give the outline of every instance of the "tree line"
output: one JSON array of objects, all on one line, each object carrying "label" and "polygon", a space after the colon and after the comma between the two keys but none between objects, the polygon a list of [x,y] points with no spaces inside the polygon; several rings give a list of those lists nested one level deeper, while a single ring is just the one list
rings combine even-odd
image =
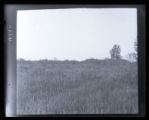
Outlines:
[{"label": "tree line", "polygon": [[[117,60],[122,58],[121,54],[121,50],[120,45],[116,44],[114,46],[113,44],[112,50],[111,48],[110,53],[111,59]],[[131,53],[128,53],[128,58],[130,61],[134,61],[135,60],[136,62],[138,57],[137,52],[137,41],[135,41],[134,44],[134,48],[135,52]]]},{"label": "tree line", "polygon": [[[110,53],[111,59],[115,60],[122,59],[121,53],[121,49],[120,45],[116,44],[114,46],[113,44],[112,50],[111,48]],[[135,51],[131,53],[128,53],[127,58],[131,61],[137,61],[138,57],[137,52],[138,54],[137,49],[137,39],[134,43],[134,49]],[[20,58],[19,61],[26,61],[22,58]],[[54,60],[56,60],[55,58]],[[46,61],[48,61],[47,59]]]}]

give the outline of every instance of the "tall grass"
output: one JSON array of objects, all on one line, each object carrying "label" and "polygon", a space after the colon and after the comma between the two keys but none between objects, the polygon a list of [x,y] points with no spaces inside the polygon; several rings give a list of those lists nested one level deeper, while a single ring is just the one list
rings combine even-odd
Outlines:
[{"label": "tall grass", "polygon": [[17,66],[17,114],[23,115],[27,114],[132,114],[138,112],[138,89],[137,85],[138,81],[137,76],[137,63],[131,63],[127,61],[122,60],[116,61],[111,60],[95,61],[91,60],[89,61],[80,62],[62,61],[24,61],[22,62],[18,61]]}]

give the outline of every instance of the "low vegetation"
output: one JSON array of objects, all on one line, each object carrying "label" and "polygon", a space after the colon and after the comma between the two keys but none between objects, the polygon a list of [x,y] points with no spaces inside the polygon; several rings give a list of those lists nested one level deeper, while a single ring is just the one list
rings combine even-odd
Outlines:
[{"label": "low vegetation", "polygon": [[81,62],[75,61],[54,61],[50,60],[30,61],[21,60],[17,61],[17,114],[23,115],[36,114],[132,114],[138,112],[138,97],[137,62],[130,62],[122,59],[116,60],[109,59],[103,60],[89,59]]}]

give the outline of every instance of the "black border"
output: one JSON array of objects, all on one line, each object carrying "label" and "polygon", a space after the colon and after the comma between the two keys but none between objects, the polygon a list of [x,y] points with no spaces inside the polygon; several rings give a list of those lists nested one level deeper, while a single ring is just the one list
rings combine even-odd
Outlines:
[{"label": "black border", "polygon": [[[143,5],[145,6],[143,8],[139,7],[140,9],[138,9],[138,33],[138,42],[139,46],[138,47],[139,51],[138,53],[139,59],[138,57],[139,73],[140,73],[138,79],[139,77],[139,97],[140,101],[139,107],[141,111],[141,113],[139,114],[134,114],[136,115],[131,114],[123,115],[125,114],[120,115],[120,114],[117,115],[115,114],[111,116],[112,115],[100,115],[98,116],[97,114],[93,115],[67,115],[36,115],[36,117],[145,117],[146,115],[146,110],[145,112],[146,106],[145,94],[146,92],[146,34],[146,17],[145,17],[147,13],[147,1],[145,0],[79,0],[73,0],[69,1],[61,0],[62,1],[53,0],[47,1],[49,0],[41,0],[37,1],[33,0],[4,0],[6,1],[2,1],[1,8],[1,16],[2,14],[1,22],[3,26],[1,30],[4,32],[1,32],[2,39],[3,41],[0,48],[2,48],[3,56],[0,57],[4,58],[2,63],[3,67],[4,74],[3,76],[4,80],[2,82],[1,87],[1,91],[3,91],[3,93],[1,94],[2,99],[0,100],[1,104],[0,108],[3,108],[0,116],[3,117],[5,117],[5,84],[6,86],[5,77],[6,79],[5,73],[7,72],[6,69],[6,56],[5,52],[7,51],[4,39],[5,37],[5,28],[6,22],[4,16],[4,6],[8,4],[19,5],[29,5],[34,4],[38,5],[43,4],[53,4],[57,5],[57,4],[61,5],[68,4],[91,6],[92,5],[103,4],[103,7],[105,7],[105,5],[111,6],[118,5],[127,6],[133,7]],[[30,115],[24,116],[24,115],[20,117],[35,117],[34,115]],[[38,10],[40,8],[39,6]]]}]

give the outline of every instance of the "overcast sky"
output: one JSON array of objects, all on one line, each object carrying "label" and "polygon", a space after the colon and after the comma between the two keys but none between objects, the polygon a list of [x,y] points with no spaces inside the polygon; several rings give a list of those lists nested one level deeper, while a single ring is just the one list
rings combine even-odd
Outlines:
[{"label": "overcast sky", "polygon": [[89,8],[77,8],[73,9],[60,9],[26,10],[21,10],[17,11],[17,58],[23,58],[28,60],[51,59],[57,58],[59,60],[84,60],[90,58],[95,58],[99,59],[110,58],[109,50],[112,48],[114,44],[119,44],[121,48],[121,55],[125,58],[126,55],[131,52],[134,52],[134,42],[137,37],[137,9],[133,8],[113,8],[105,9],[93,8],[95,9]]}]

